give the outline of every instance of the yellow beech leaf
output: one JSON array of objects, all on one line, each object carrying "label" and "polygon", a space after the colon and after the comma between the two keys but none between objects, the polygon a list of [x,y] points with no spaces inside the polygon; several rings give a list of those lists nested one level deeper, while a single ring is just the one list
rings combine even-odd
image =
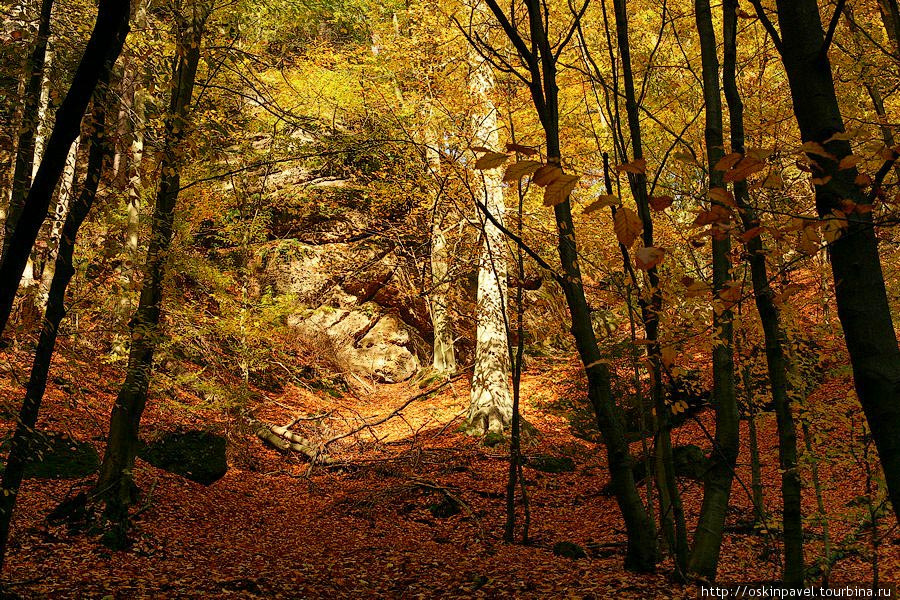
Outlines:
[{"label": "yellow beech leaf", "polygon": [[739,237],[744,244],[748,243],[752,240],[760,236],[761,232],[763,231],[763,227],[754,227],[743,232]]},{"label": "yellow beech leaf", "polygon": [[545,187],[544,202],[544,206],[554,206],[563,202],[567,199],[580,178],[578,175],[562,174]]},{"label": "yellow beech leaf", "polygon": [[513,152],[518,153],[524,156],[533,156],[538,154],[538,150],[536,148],[513,143],[506,143],[506,150],[509,152]]},{"label": "yellow beech leaf", "polygon": [[717,205],[713,205],[711,209],[702,211],[698,214],[693,223],[693,226],[700,227],[716,223],[727,224],[730,220],[730,213],[727,208]]},{"label": "yellow beech leaf", "polygon": [[673,346],[663,346],[660,350],[660,357],[663,365],[670,369],[674,364],[676,357],[676,348]]},{"label": "yellow beech leaf", "polygon": [[665,255],[665,249],[658,247],[642,247],[635,252],[636,265],[639,269],[648,270],[659,265],[662,262]]},{"label": "yellow beech leaf", "polygon": [[769,189],[782,189],[784,185],[783,179],[781,175],[773,172],[768,175],[762,183],[762,187]]},{"label": "yellow beech leaf", "polygon": [[820,250],[821,242],[818,231],[814,223],[803,227],[800,233],[798,245],[798,249],[805,254],[810,255],[814,255]]},{"label": "yellow beech leaf", "polygon": [[636,174],[644,174],[646,171],[646,167],[647,163],[645,159],[637,159],[628,163],[623,164],[616,167],[618,171]]},{"label": "yellow beech leaf", "polygon": [[833,208],[830,215],[825,218],[822,227],[822,235],[827,243],[834,243],[842,234],[849,224],[845,212]]},{"label": "yellow beech leaf", "polygon": [[694,156],[689,152],[677,152],[672,155],[674,159],[685,164],[692,165],[696,165],[697,162]]},{"label": "yellow beech leaf", "polygon": [[664,210],[673,204],[674,200],[673,196],[664,195],[662,196],[651,196],[649,199],[649,204],[651,208],[656,211],[662,211]]},{"label": "yellow beech leaf", "polygon": [[801,144],[800,150],[808,154],[818,155],[832,160],[836,160],[834,156],[827,151],[821,144],[813,141],[809,141]]},{"label": "yellow beech leaf", "polygon": [[634,211],[626,207],[621,207],[616,213],[614,220],[614,231],[619,242],[627,247],[631,246],[643,231],[642,221]]},{"label": "yellow beech leaf", "polygon": [[532,178],[532,182],[540,186],[545,187],[563,175],[562,169],[560,167],[553,165],[544,165],[536,170]]},{"label": "yellow beech leaf", "polygon": [[850,154],[841,159],[838,166],[838,169],[841,170],[849,169],[857,166],[862,160],[862,158],[856,155]]},{"label": "yellow beech leaf", "polygon": [[740,299],[742,290],[742,285],[740,282],[732,281],[727,284],[719,291],[718,296],[724,301],[731,304],[737,303]]},{"label": "yellow beech leaf", "polygon": [[620,199],[614,195],[600,195],[598,199],[587,206],[583,210],[583,214],[589,214],[606,207],[615,206],[620,204]]},{"label": "yellow beech leaf", "polygon": [[766,168],[766,163],[760,161],[753,157],[748,156],[743,159],[729,171],[724,174],[723,179],[726,182],[734,182],[746,180],[749,176]]},{"label": "yellow beech leaf", "polygon": [[541,162],[529,160],[523,160],[515,163],[509,166],[503,176],[503,181],[517,181],[528,175],[532,174],[542,166]]},{"label": "yellow beech leaf", "polygon": [[728,171],[738,163],[744,156],[738,152],[733,152],[726,155],[718,161],[714,167],[714,170],[721,171]]},{"label": "yellow beech leaf", "polygon": [[711,200],[729,206],[735,206],[733,194],[724,188],[711,188],[708,194]]},{"label": "yellow beech leaf", "polygon": [[492,152],[487,152],[476,161],[475,168],[479,170],[487,170],[496,168],[502,165],[509,157],[507,154]]}]

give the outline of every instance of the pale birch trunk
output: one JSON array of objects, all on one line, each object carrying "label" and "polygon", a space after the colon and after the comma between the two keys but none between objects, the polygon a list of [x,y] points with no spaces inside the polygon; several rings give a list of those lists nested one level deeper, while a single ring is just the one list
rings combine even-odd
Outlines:
[{"label": "pale birch trunk", "polygon": [[[36,175],[42,159],[45,148],[48,125],[48,114],[50,95],[50,71],[52,65],[54,50],[48,45],[46,52],[41,84],[40,97],[37,116],[36,131],[34,141],[34,155],[32,166],[31,180],[33,180]],[[39,276],[35,269],[37,252],[36,248],[30,255],[23,274],[20,286],[23,290],[29,289],[35,285]]]},{"label": "pale birch trunk", "polygon": [[[120,274],[128,292],[136,290],[135,269],[139,253],[140,210],[143,193],[142,164],[144,149],[145,112],[146,96],[144,81],[144,66],[137,67],[135,60],[139,57],[132,55],[123,82],[132,89],[123,89],[123,96],[132,95],[129,102],[132,115],[131,137],[128,160],[124,172],[127,183],[127,220],[125,236],[125,255]],[[124,331],[131,312],[131,294],[123,291],[117,306],[117,322],[121,325],[113,337],[110,354],[117,357],[127,355],[127,338],[119,330]],[[145,29],[147,24],[147,0],[139,0],[133,18],[134,29],[139,31]]]},{"label": "pale birch trunk", "polygon": [[44,261],[44,268],[42,272],[39,291],[36,303],[41,313],[46,309],[50,287],[54,276],[56,259],[60,243],[63,226],[68,215],[71,198],[74,187],[74,180],[76,171],[77,157],[80,141],[80,136],[71,146],[67,159],[61,182],[57,201],[51,223],[48,239],[48,245]]},{"label": "pale birch trunk", "polygon": [[437,133],[429,129],[425,152],[429,171],[434,182],[435,196],[432,214],[431,237],[431,289],[428,297],[434,335],[433,352],[433,369],[439,373],[450,374],[455,372],[457,366],[454,345],[454,333],[448,310],[449,272],[449,255],[445,233],[447,217],[446,208],[442,202],[441,168],[440,155],[437,150],[438,138]]},{"label": "pale birch trunk", "polygon": [[[510,425],[512,414],[512,399],[509,382],[510,364],[505,311],[507,300],[507,288],[506,241],[500,229],[478,212],[482,231],[482,249],[479,261],[476,316],[476,350],[468,420],[470,432],[477,434],[502,431]],[[499,146],[497,111],[489,96],[494,84],[493,75],[488,64],[475,55],[469,83],[470,91],[478,104],[473,119],[473,145],[496,150]],[[491,215],[502,225],[505,211],[500,169],[478,171],[482,182],[475,190]]]}]

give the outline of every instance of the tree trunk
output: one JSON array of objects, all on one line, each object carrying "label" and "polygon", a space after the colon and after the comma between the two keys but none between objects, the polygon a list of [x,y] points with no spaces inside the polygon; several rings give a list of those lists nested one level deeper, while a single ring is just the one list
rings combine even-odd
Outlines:
[{"label": "tree trunk", "polygon": [[[653,266],[647,270],[647,279],[650,287],[649,302],[639,295],[639,301],[648,347],[648,357],[650,365],[651,397],[655,408],[657,425],[656,444],[656,453],[660,475],[658,485],[660,496],[660,517],[669,547],[674,557],[677,575],[682,579],[686,572],[688,553],[687,530],[673,463],[670,420],[671,408],[666,404],[662,378],[661,349],[659,343],[659,315],[662,309],[662,296],[657,268]],[[614,0],[618,46],[620,51],[628,123],[631,140],[633,160],[643,159],[643,152],[638,103],[636,97],[631,59],[627,9],[625,0]],[[646,173],[628,173],[630,187],[643,227],[642,241],[645,247],[652,247],[654,243],[653,223],[650,211]]]},{"label": "tree trunk", "polygon": [[[139,253],[140,209],[144,192],[142,170],[144,147],[144,132],[146,125],[146,74],[138,69],[132,62],[129,66],[130,73],[125,74],[132,87],[130,105],[133,116],[133,123],[131,128],[130,159],[127,163],[127,198],[127,219],[125,237],[125,253],[123,265],[120,271],[126,292],[122,293],[117,305],[116,330],[113,336],[111,354],[116,357],[124,357],[127,353],[127,339],[124,334],[132,304],[132,292],[136,289],[135,270]],[[135,29],[142,30],[146,28],[148,0],[138,0],[133,21]],[[132,56],[130,60],[134,61],[136,57]]]},{"label": "tree trunk", "polygon": [[[563,289],[571,315],[571,330],[588,379],[588,396],[605,440],[612,487],[625,522],[628,540],[624,568],[634,571],[649,572],[655,570],[658,554],[655,527],[644,506],[634,480],[628,444],[625,440],[622,425],[611,394],[610,370],[601,353],[593,329],[581,275],[575,234],[569,197],[553,207],[558,236],[558,249],[562,271],[557,280]],[[556,60],[544,27],[545,15],[539,0],[526,0],[533,51],[529,54],[522,53],[523,43],[515,44],[531,75],[530,92],[546,136],[548,164],[561,166],[558,93],[556,78]],[[485,0],[492,12],[505,26],[508,35],[511,27],[506,16],[495,0]]]},{"label": "tree trunk", "polygon": [[447,218],[445,202],[442,202],[444,189],[441,178],[441,166],[440,155],[437,149],[438,139],[437,135],[429,135],[425,150],[427,162],[431,177],[434,181],[435,195],[432,213],[431,236],[431,289],[428,297],[434,335],[433,352],[433,367],[436,372],[444,374],[453,374],[457,369],[454,345],[454,333],[448,310],[448,293],[450,284],[448,277],[450,256],[446,243],[445,230]]},{"label": "tree trunk", "polygon": [[[510,426],[512,414],[512,396],[510,390],[510,368],[506,322],[507,292],[507,256],[505,236],[494,223],[479,213],[482,223],[482,249],[479,257],[476,308],[476,343],[468,421],[469,431],[476,435],[492,432],[501,432]],[[499,150],[499,139],[497,111],[489,96],[495,84],[489,63],[477,56],[472,57],[472,69],[469,86],[478,106],[472,118],[473,128],[473,146],[482,146],[495,151]],[[481,201],[497,222],[503,224],[505,210],[501,177],[497,169],[479,171],[482,185],[475,188],[474,193],[481,195]],[[485,11],[481,3],[475,10]]]},{"label": "tree trunk", "polygon": [[41,280],[38,295],[36,299],[39,312],[43,313],[47,305],[49,290],[53,280],[55,271],[55,261],[59,250],[62,232],[70,207],[70,202],[74,189],[77,161],[77,156],[81,138],[76,138],[68,155],[48,236],[46,253],[43,259],[44,266],[41,272]]},{"label": "tree trunk", "polygon": [[897,0],[878,0],[878,4],[885,30],[892,44],[892,48],[898,57],[900,54],[900,9]]},{"label": "tree trunk", "polygon": [[[739,448],[739,417],[735,394],[734,377],[732,313],[721,298],[719,293],[731,282],[730,241],[727,232],[712,224],[714,330],[717,334],[713,342],[713,397],[716,415],[716,434],[709,467],[705,480],[703,501],[695,534],[689,569],[693,573],[710,581],[715,579],[725,520]],[[719,65],[709,0],[695,0],[697,26],[700,40],[704,97],[706,110],[705,140],[711,189],[724,187],[722,172],[713,168],[723,156],[722,106],[718,74]]]},{"label": "tree trunk", "polygon": [[130,325],[132,333],[127,372],[111,415],[107,445],[94,495],[106,501],[106,517],[124,531],[128,508],[135,501],[136,493],[132,472],[138,444],[139,423],[146,403],[153,363],[153,357],[160,334],[159,327],[166,260],[172,238],[175,209],[180,187],[181,169],[185,161],[183,143],[189,123],[189,112],[200,56],[200,47],[205,17],[195,15],[179,34],[170,103],[166,123],[164,147],[160,168],[161,177],[154,210],[151,235],[144,270],[144,276],[139,303]]},{"label": "tree trunk", "polygon": [[[880,456],[891,501],[896,515],[900,515],[900,354],[890,312],[871,211],[860,210],[847,215],[847,226],[840,238],[830,245],[829,254],[835,285],[835,299],[853,370],[856,389]],[[838,169],[839,162],[852,154],[849,141],[831,138],[844,129],[827,52],[823,52],[824,34],[817,3],[813,0],[777,0],[777,11],[781,32],[782,57],[791,90],[795,114],[803,141],[821,143],[835,160],[816,155],[808,156],[821,172],[815,175],[828,181],[815,187],[817,211],[823,218],[842,208],[842,201],[850,199],[866,209],[871,201],[856,184],[857,169]]]},{"label": "tree trunk", "polygon": [[[774,293],[770,286],[766,262],[766,251],[760,234],[745,243],[749,263],[756,306],[762,323],[769,379],[776,415],[779,439],[779,458],[782,486],[784,542],[785,546],[783,578],[786,585],[802,587],[804,576],[803,541],[801,499],[801,484],[798,468],[796,430],[788,390],[788,367],[784,349],[785,338],[782,331],[779,311],[773,300]],[[731,146],[732,152],[745,152],[743,105],[737,85],[736,68],[736,49],[738,0],[723,0],[723,36],[724,48],[723,87],[729,110]],[[742,180],[734,183],[734,194],[745,232],[759,227],[759,220],[749,201],[746,181]]]},{"label": "tree trunk", "polygon": [[20,280],[41,226],[47,215],[52,195],[64,169],[69,149],[79,133],[81,121],[94,90],[104,71],[109,57],[117,58],[128,29],[129,0],[100,0],[95,26],[67,94],[56,114],[55,123],[39,168],[27,196],[13,231],[9,236],[8,247],[0,262],[0,336],[5,329]]},{"label": "tree trunk", "polygon": [[[19,130],[10,201],[6,214],[2,253],[1,257],[5,257],[12,239],[12,235],[24,208],[26,196],[31,185],[36,134],[39,123],[39,109],[41,97],[41,86],[50,32],[53,0],[42,0],[37,37],[31,54],[26,64],[26,80],[24,93],[21,124]],[[0,326],[0,335],[2,333],[4,321]]]},{"label": "tree trunk", "polygon": [[87,171],[78,197],[68,212],[63,225],[41,331],[23,401],[1,483],[4,493],[0,498],[0,572],[3,565],[15,505],[27,462],[31,457],[30,441],[33,437],[45,389],[59,326],[65,314],[65,293],[69,282],[74,274],[73,259],[74,246],[77,234],[95,199],[105,159],[110,153],[104,132],[108,75],[104,75],[95,95],[92,119],[94,132],[91,138]]}]

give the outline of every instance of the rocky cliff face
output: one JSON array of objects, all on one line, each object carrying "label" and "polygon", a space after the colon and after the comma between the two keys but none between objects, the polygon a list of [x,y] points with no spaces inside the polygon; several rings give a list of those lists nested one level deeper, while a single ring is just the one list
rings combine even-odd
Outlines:
[{"label": "rocky cliff face", "polygon": [[338,365],[362,378],[385,383],[401,382],[413,376],[428,360],[431,329],[426,305],[412,279],[414,275],[394,242],[373,232],[371,218],[356,206],[325,215],[320,211],[300,215],[288,211],[272,220],[273,237],[283,238],[267,244],[258,250],[255,265],[256,278],[261,290],[270,289],[275,295],[289,295],[295,300],[297,309],[288,319],[288,324],[313,347],[330,356]]}]

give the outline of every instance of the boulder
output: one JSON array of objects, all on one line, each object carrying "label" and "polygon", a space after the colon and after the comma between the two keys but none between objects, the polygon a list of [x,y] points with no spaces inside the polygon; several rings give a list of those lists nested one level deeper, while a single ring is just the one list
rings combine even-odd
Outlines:
[{"label": "boulder", "polygon": [[[54,432],[36,431],[30,437],[29,460],[26,465],[24,475],[26,479],[36,478],[55,479],[77,479],[86,477],[94,473],[98,470],[100,462],[98,454],[92,444],[74,439],[65,434]],[[11,442],[11,437],[3,442],[4,449],[8,449]]]},{"label": "boulder", "polygon": [[226,455],[226,438],[204,431],[190,430],[178,432],[169,432],[156,440],[143,446],[139,454],[141,458],[156,467],[205,485],[209,485],[222,478],[228,470]]},{"label": "boulder", "polygon": [[566,541],[561,542],[557,542],[553,547],[553,551],[554,555],[575,560],[588,557],[583,548],[574,542]]},{"label": "boulder", "polygon": [[305,337],[310,340],[322,350],[331,353],[335,362],[352,372],[385,383],[397,383],[411,378],[422,367],[414,347],[415,333],[395,316],[381,313],[377,305],[369,303],[354,309],[338,308],[323,306],[307,313],[293,316],[289,321]]}]

